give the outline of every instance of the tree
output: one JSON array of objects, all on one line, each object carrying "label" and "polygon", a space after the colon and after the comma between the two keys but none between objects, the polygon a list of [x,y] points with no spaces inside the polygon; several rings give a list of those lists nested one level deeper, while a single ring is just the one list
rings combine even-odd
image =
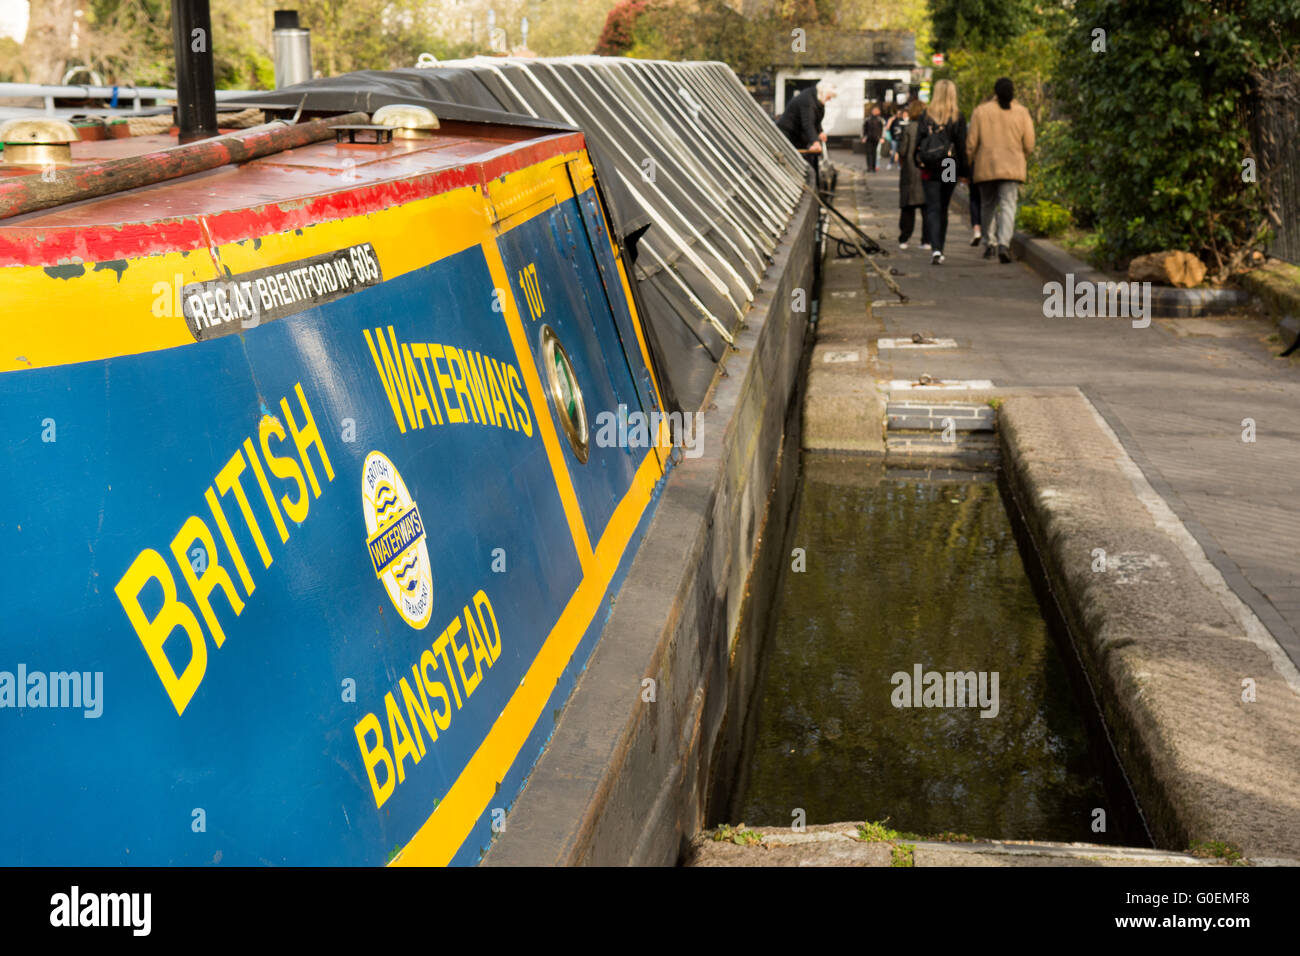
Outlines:
[{"label": "tree", "polygon": [[1213,6],[1200,0],[1077,0],[1075,20],[1063,34],[1053,88],[1061,112],[1071,125],[1070,202],[1095,219],[1100,233],[1099,251],[1113,261],[1168,248],[1196,252],[1211,266],[1216,280],[1224,280],[1258,244],[1268,224],[1267,201],[1262,187],[1243,175],[1243,160],[1253,157],[1249,131],[1242,118],[1249,95],[1252,73],[1278,63],[1296,49],[1300,30],[1300,0],[1217,0]]},{"label": "tree", "polygon": [[22,65],[22,48],[16,41],[9,37],[0,37],[0,82],[23,82],[25,76]]},{"label": "tree", "polygon": [[745,18],[719,0],[672,0],[648,6],[635,22],[634,43],[628,54],[636,57],[678,60],[716,60],[724,62],[740,75],[756,73],[770,65],[772,21],[756,21]]},{"label": "tree", "polygon": [[30,4],[28,28],[22,51],[21,66],[28,83],[59,84],[68,62],[80,18],[86,5],[84,0],[41,0]]},{"label": "tree", "polygon": [[935,50],[944,52],[961,48],[982,49],[1020,34],[1027,28],[1034,13],[1029,0],[930,0],[933,29],[933,44]]},{"label": "tree", "polygon": [[648,0],[622,0],[608,13],[594,51],[597,55],[610,56],[624,55],[632,48],[634,41],[634,33],[639,19],[648,7]]},{"label": "tree", "polygon": [[[0,61],[0,67],[33,82],[58,83],[69,65],[86,65],[110,84],[174,86],[175,76],[169,0],[47,0],[32,4],[32,17],[19,63],[13,68]],[[437,17],[427,0],[296,0],[302,24],[312,31],[313,61],[318,71],[328,75],[360,69],[386,69],[413,65],[421,52],[430,51],[441,59],[479,52],[479,45],[444,40],[437,36]],[[211,0],[212,49],[215,79],[219,88],[269,88],[275,83],[271,50],[271,0]]]},{"label": "tree", "polygon": [[944,67],[935,71],[935,78],[949,78],[957,84],[960,108],[969,117],[975,106],[992,95],[996,80],[1005,76],[1013,81],[1017,100],[1029,110],[1036,127],[1041,126],[1049,117],[1048,85],[1055,69],[1057,52],[1055,40],[1041,29],[1036,29],[984,50],[958,49],[950,52]]}]

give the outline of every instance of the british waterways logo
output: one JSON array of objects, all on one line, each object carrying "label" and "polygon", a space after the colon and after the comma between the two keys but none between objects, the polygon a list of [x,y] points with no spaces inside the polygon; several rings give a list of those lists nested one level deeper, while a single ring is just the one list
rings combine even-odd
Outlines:
[{"label": "british waterways logo", "polygon": [[373,451],[364,459],[362,480],[362,507],[367,529],[367,545],[375,574],[382,582],[396,610],[411,627],[422,630],[430,619],[432,608],[432,577],[425,530],[419,510],[401,476],[390,460],[379,451]]}]

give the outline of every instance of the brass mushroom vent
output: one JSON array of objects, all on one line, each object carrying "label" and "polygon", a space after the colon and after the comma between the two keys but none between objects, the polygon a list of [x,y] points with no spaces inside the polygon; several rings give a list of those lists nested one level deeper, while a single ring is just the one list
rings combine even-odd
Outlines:
[{"label": "brass mushroom vent", "polygon": [[66,121],[43,117],[12,119],[0,125],[0,141],[3,145],[3,164],[9,166],[41,167],[70,165],[72,161],[70,145],[79,139],[76,129]]},{"label": "brass mushroom vent", "polygon": [[375,111],[371,119],[372,125],[392,127],[394,139],[417,139],[432,138],[440,125],[438,118],[431,110],[421,106],[402,104],[391,104],[382,107]]}]

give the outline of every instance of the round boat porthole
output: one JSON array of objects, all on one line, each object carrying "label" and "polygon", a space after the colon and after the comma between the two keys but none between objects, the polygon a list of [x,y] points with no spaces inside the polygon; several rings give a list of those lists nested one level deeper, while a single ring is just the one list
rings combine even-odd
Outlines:
[{"label": "round boat porthole", "polygon": [[578,384],[576,374],[567,353],[550,326],[542,325],[540,332],[540,343],[548,390],[562,427],[578,460],[585,465],[588,458],[588,423],[582,391]]}]

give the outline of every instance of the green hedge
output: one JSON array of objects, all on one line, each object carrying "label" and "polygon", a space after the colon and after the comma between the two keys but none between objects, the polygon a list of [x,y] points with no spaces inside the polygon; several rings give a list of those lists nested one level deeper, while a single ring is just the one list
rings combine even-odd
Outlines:
[{"label": "green hedge", "polygon": [[[1199,254],[1222,279],[1232,261],[1257,242],[1266,213],[1264,194],[1258,183],[1244,182],[1242,161],[1252,155],[1249,132],[1241,118],[1252,67],[1275,63],[1300,39],[1300,0],[1076,0],[1073,20],[1060,36],[1052,89],[1054,104],[1069,125],[1069,143],[1060,151],[1063,197],[1082,222],[1094,222],[1100,234],[1098,250],[1103,258],[1116,261],[1161,249],[1183,249]],[[1097,48],[1103,29],[1105,51]]]},{"label": "green hedge", "polygon": [[1062,233],[1072,225],[1072,219],[1070,210],[1052,201],[1044,200],[1038,202],[1022,205],[1018,209],[1016,221],[1018,227],[1040,236],[1052,237]]}]

